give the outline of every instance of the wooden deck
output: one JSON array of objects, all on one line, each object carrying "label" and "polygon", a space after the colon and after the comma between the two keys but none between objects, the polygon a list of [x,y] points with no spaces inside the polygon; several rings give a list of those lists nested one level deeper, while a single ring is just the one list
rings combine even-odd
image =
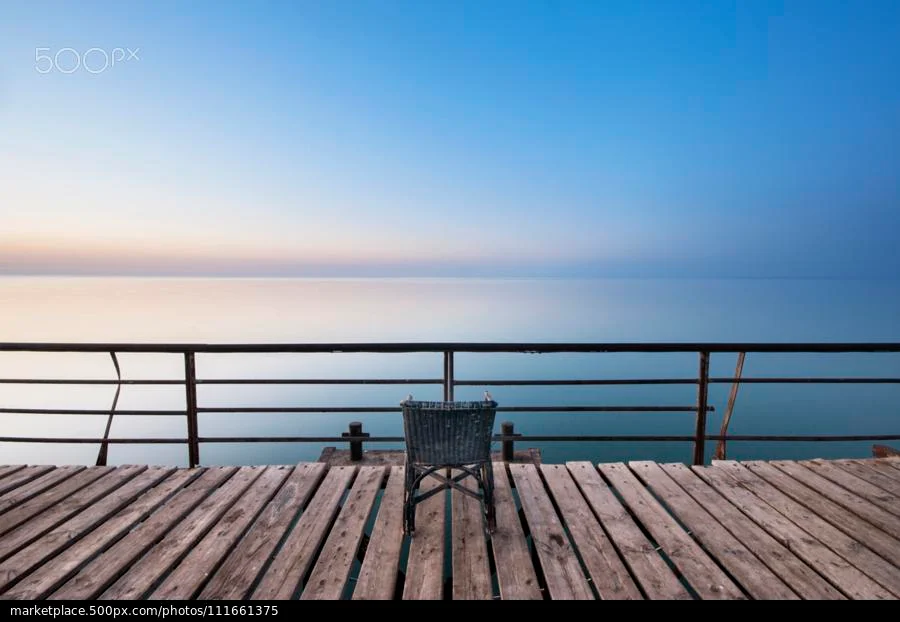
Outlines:
[{"label": "wooden deck", "polygon": [[900,599],[900,458],[875,460],[720,462],[704,467],[652,463],[495,464],[498,530],[488,538],[478,503],[456,491],[434,496],[418,508],[416,536],[410,541],[401,533],[402,466],[330,466],[318,462],[290,466],[181,469],[142,466],[92,467],[0,466],[0,595],[6,599],[393,599],[642,599]]}]

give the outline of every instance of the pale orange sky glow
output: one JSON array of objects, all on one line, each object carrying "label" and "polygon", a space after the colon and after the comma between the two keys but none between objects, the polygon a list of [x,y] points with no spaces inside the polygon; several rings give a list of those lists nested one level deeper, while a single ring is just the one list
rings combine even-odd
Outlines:
[{"label": "pale orange sky glow", "polygon": [[[523,262],[537,259],[539,252],[526,256],[508,249],[498,251],[473,239],[459,249],[458,240],[420,239],[392,245],[389,240],[356,240],[347,236],[338,248],[330,240],[312,239],[293,243],[275,240],[270,243],[216,239],[206,236],[193,240],[185,236],[158,238],[152,236],[122,240],[94,239],[86,235],[28,237],[24,238],[0,234],[0,274],[158,274],[189,275],[193,274],[280,275],[351,274],[381,269],[402,270],[407,267],[466,269],[490,262],[495,269],[508,270]],[[562,261],[558,256],[541,256],[541,260]]]}]

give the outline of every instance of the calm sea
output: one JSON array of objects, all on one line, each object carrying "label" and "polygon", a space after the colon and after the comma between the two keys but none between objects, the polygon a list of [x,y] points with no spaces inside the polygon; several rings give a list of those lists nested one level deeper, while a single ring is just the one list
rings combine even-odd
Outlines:
[{"label": "calm sea", "polygon": [[[593,341],[614,342],[645,341],[900,341],[900,281],[700,280],[261,279],[52,278],[0,278],[0,341],[109,342],[246,342]],[[745,385],[738,396],[731,432],[738,434],[887,434],[900,432],[900,385]],[[696,354],[460,355],[456,358],[457,379],[692,377],[697,374]],[[321,355],[198,355],[199,378],[441,377],[440,355]],[[314,406],[395,405],[409,393],[409,387],[271,386],[199,386],[200,406]],[[202,436],[338,435],[350,420],[360,419],[371,434],[400,435],[400,414],[259,415],[202,413],[199,430]],[[691,413],[515,414],[516,430],[528,434],[692,434],[694,417]],[[634,386],[626,387],[495,387],[492,396],[503,405],[595,404],[692,405],[696,399],[694,386]],[[900,355],[747,355],[744,376],[900,376]],[[115,378],[109,355],[0,353],[0,378]],[[686,461],[691,457],[687,443],[540,443],[546,462],[570,459]],[[109,408],[113,386],[36,386],[0,384],[0,406],[10,408]],[[202,464],[289,463],[317,458],[322,445],[276,444],[202,445]],[[106,417],[2,414],[3,436],[102,436]],[[869,456],[872,443],[736,443],[729,444],[729,458]],[[6,443],[0,463],[94,463],[98,447],[87,445],[33,445]],[[123,378],[181,378],[184,361],[178,355],[120,355]],[[118,402],[121,409],[184,409],[183,388],[126,386]],[[185,435],[183,417],[122,417],[114,419],[113,437]],[[186,464],[185,446],[111,446],[109,463]],[[711,388],[711,429],[717,431],[730,386],[717,384]],[[734,374],[735,355],[712,355],[711,373],[719,377]],[[412,387],[417,399],[440,399],[440,387]],[[483,387],[460,387],[457,399],[480,399]]]}]

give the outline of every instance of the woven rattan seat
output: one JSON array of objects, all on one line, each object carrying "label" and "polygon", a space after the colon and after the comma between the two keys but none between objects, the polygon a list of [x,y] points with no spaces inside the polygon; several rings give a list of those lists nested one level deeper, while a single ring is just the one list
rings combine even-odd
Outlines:
[{"label": "woven rattan seat", "polygon": [[[407,399],[401,403],[406,443],[404,514],[404,532],[414,534],[416,505],[449,487],[483,501],[489,531],[493,532],[496,523],[493,496],[493,474],[490,456],[490,449],[497,403],[491,400],[464,402],[430,402]],[[427,476],[440,480],[442,484],[423,493],[418,492],[421,483]],[[475,491],[460,484],[465,477],[473,477],[479,485]],[[451,469],[459,473],[450,475]],[[446,477],[441,471],[448,470]]]}]

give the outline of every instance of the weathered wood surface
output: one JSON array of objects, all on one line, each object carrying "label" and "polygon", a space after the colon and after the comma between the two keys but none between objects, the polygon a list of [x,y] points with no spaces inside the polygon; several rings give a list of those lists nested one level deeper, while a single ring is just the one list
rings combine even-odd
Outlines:
[{"label": "weathered wood surface", "polygon": [[0,535],[6,534],[20,525],[49,508],[53,508],[75,492],[103,476],[113,471],[112,467],[92,467],[83,470],[66,479],[43,494],[32,498],[28,501],[0,515]]},{"label": "weathered wood surface", "polygon": [[193,598],[199,590],[222,562],[266,504],[276,492],[290,472],[290,467],[268,467],[261,473],[247,492],[241,496],[208,533],[198,542],[167,577],[150,595],[150,599],[177,599],[181,600]]},{"label": "weathered wood surface", "polygon": [[101,592],[158,542],[191,511],[237,471],[236,467],[209,468],[166,503],[165,510],[156,512],[108,549],[85,565],[60,588],[47,597],[55,600],[97,598]]},{"label": "weathered wood surface", "polygon": [[130,566],[126,572],[99,597],[103,600],[112,600],[117,599],[132,600],[145,597],[154,584],[185,556],[227,510],[250,486],[262,473],[263,467],[241,467],[235,475],[213,493],[198,507],[166,534],[161,541],[139,560]]},{"label": "weathered wood surface", "polygon": [[4,495],[3,499],[8,491],[19,489],[25,483],[33,480],[49,472],[61,469],[63,470],[62,478],[85,467],[80,466],[58,467],[57,469],[49,465],[45,465],[22,467],[20,464],[13,467],[8,467],[6,474],[0,482],[0,495]]},{"label": "weathered wood surface", "polygon": [[641,594],[611,542],[604,532],[565,466],[548,464],[541,466],[541,471],[575,544],[590,575],[594,586],[601,598],[605,600],[623,600],[642,599]]},{"label": "weathered wood surface", "polygon": [[761,497],[750,490],[721,467],[694,467],[694,471],[777,539],[787,546],[812,567],[850,598],[879,599],[890,599],[892,595],[835,552],[826,544],[805,530],[802,515],[786,516],[770,505]]},{"label": "weathered wood surface", "polygon": [[494,491],[497,525],[496,529],[491,538],[499,588],[501,598],[513,600],[541,600],[542,596],[521,522],[519,517],[505,465],[501,461],[493,463],[495,491]]},{"label": "weathered wood surface", "polygon": [[860,497],[900,518],[900,498],[894,495],[848,471],[834,463],[820,460],[801,461],[799,463],[827,479],[835,483]]},{"label": "weathered wood surface", "polygon": [[576,600],[593,599],[593,594],[563,527],[535,465],[510,464],[509,468],[518,490],[520,499],[543,570],[545,580],[551,597],[555,599]]},{"label": "weathered wood surface", "polygon": [[54,469],[46,465],[46,467],[29,467],[23,470],[17,470],[15,476],[3,479],[0,483],[0,490],[10,491],[0,496],[0,514],[29,500],[38,494],[54,486],[63,480],[83,470],[84,466],[65,466]]},{"label": "weathered wood surface", "polygon": [[794,600],[800,598],[742,542],[719,522],[718,518],[706,510],[692,498],[654,462],[629,462],[630,467],[635,473],[678,518],[704,546],[755,599]]},{"label": "weathered wood surface", "polygon": [[896,538],[900,539],[900,520],[894,515],[889,512],[804,466],[796,462],[778,460],[770,463],[802,483],[812,488],[819,494],[841,505]]},{"label": "weathered wood surface", "polygon": [[373,531],[353,594],[353,600],[391,600],[395,595],[397,584],[397,578],[403,541],[402,525],[403,519],[404,479],[405,469],[400,466],[394,466],[390,468],[389,478],[381,502]]},{"label": "weathered wood surface", "polygon": [[253,586],[262,569],[269,563],[296,516],[307,504],[325,474],[325,465],[320,463],[301,463],[296,466],[290,476],[241,541],[232,551],[200,594],[200,599],[235,600],[245,598]]},{"label": "weathered wood surface", "polygon": [[[442,598],[445,550],[445,515],[446,491],[435,495],[416,506],[416,514],[415,533],[410,545],[403,595],[403,600],[437,600]],[[440,485],[434,478],[429,477],[422,481],[420,488],[421,492],[426,492]]]},{"label": "weathered wood surface", "polygon": [[[493,597],[486,538],[486,520],[480,501],[454,489],[451,493],[451,530],[451,556],[453,583],[452,594],[454,600],[489,600]],[[469,490],[476,490],[473,478],[467,477],[460,484]],[[452,476],[458,475],[460,471],[453,471]]]},{"label": "weathered wood surface", "polygon": [[[900,496],[900,472],[889,467],[877,466],[871,461],[867,464],[852,460],[838,460],[833,463],[859,478],[883,490],[896,499]],[[886,474],[885,469],[890,472]]]},{"label": "weathered wood surface", "polygon": [[742,512],[712,487],[693,473],[690,468],[682,464],[665,464],[660,467],[692,497],[762,560],[767,566],[804,599],[816,600],[833,599],[844,599],[843,595],[798,557],[786,546],[776,539]]},{"label": "weathered wood surface", "polygon": [[11,474],[27,467],[24,465],[8,465],[0,467],[0,480]]},{"label": "weathered wood surface", "polygon": [[344,503],[316,564],[301,596],[301,600],[335,600],[340,598],[345,588],[364,533],[364,529],[385,475],[385,468],[381,466],[367,466],[361,467],[347,499]]},{"label": "weathered wood surface", "polygon": [[[8,558],[0,564],[0,592],[10,586],[21,576],[44,563],[94,529],[102,525],[119,510],[136,499],[147,490],[172,473],[174,469],[163,467],[151,467],[127,482],[112,494],[103,498]],[[112,481],[110,477],[103,480],[104,482]]]},{"label": "weathered wood surface", "polygon": [[648,598],[661,600],[684,599],[692,598],[689,593],[641,529],[600,476],[596,468],[589,462],[568,462],[567,467],[594,512],[622,555],[625,563]]},{"label": "weathered wood surface", "polygon": [[121,486],[147,468],[143,466],[128,466],[104,472],[101,476],[64,499],[54,504],[7,533],[0,540],[0,560],[4,560],[50,531],[72,516]]},{"label": "weathered wood surface", "polygon": [[0,598],[33,600],[46,597],[49,593],[59,587],[89,560],[96,556],[127,533],[137,524],[143,521],[153,512],[173,496],[177,491],[200,475],[200,470],[180,470],[103,523],[102,528],[96,529],[47,563],[31,573],[25,580],[19,582],[14,588],[3,594]]},{"label": "weathered wood surface", "polygon": [[346,490],[356,473],[356,467],[332,467],[320,486],[318,492],[299,520],[295,528],[290,532],[281,549],[276,555],[253,594],[253,599],[271,600],[276,599],[285,600],[295,598],[300,589],[301,583],[314,561],[314,556],[327,534],[333,520],[340,508],[339,504]]},{"label": "weathered wood surface", "polygon": [[809,508],[818,516],[840,529],[846,534],[857,540],[886,559],[891,560],[900,548],[900,541],[854,513],[850,510],[821,495],[818,491],[809,487],[768,463],[760,461],[750,461],[742,463],[742,465],[794,500]]},{"label": "weathered wood surface", "polygon": [[[726,471],[736,480],[759,496],[773,507],[857,568],[866,568],[866,573],[895,596],[900,596],[900,569],[893,565],[804,506],[796,502],[737,462],[729,461],[717,464],[715,468],[720,468]],[[880,590],[876,590],[872,596],[886,597]]]},{"label": "weathered wood surface", "polygon": [[856,462],[895,480],[900,481],[900,458],[893,458],[891,459],[867,460],[861,460]]},{"label": "weathered wood surface", "polygon": [[741,591],[691,537],[677,523],[665,510],[646,488],[642,486],[625,464],[619,462],[599,465],[601,473],[619,492],[624,502],[647,529],[651,535],[659,544],[672,562],[680,571],[701,599],[741,599],[746,597]]},{"label": "weathered wood surface", "polygon": [[[221,467],[186,469],[141,466],[72,468],[0,466],[0,544],[0,598],[7,599],[277,599],[484,599],[751,598],[764,599],[900,599],[900,518],[894,513],[900,460],[716,461],[706,468],[648,462],[601,464],[570,462],[565,465],[493,464],[498,528],[488,535],[480,502],[456,492],[443,491],[417,508],[417,532],[411,540],[402,534],[403,466],[331,466],[305,462],[291,467]],[[430,478],[422,488],[440,485]]]}]

